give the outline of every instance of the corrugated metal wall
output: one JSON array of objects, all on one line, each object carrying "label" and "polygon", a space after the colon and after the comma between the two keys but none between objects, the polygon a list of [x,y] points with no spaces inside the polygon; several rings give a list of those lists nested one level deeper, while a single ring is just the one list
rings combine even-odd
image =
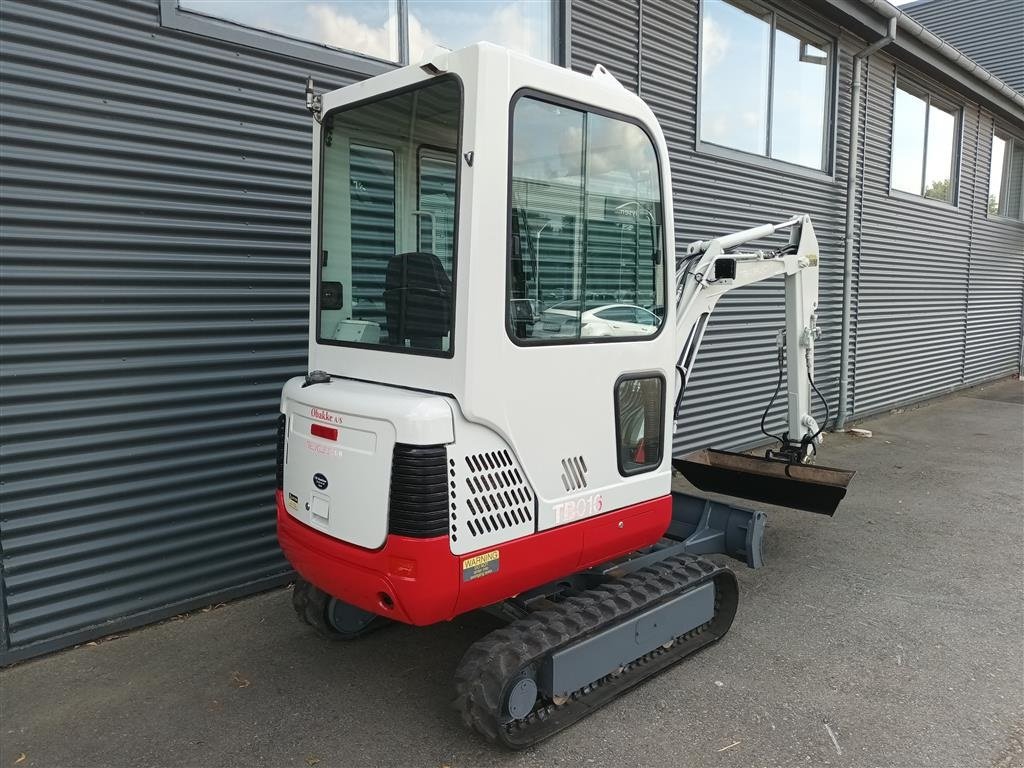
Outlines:
[{"label": "corrugated metal wall", "polygon": [[303,82],[311,69],[320,86],[340,86],[343,75],[294,60],[161,28],[157,0],[75,3],[5,0],[0,6],[3,90],[2,111],[3,368],[2,377],[2,579],[11,660],[279,582],[288,571],[273,534],[274,418],[282,381],[305,370],[308,290],[310,121],[303,105]]},{"label": "corrugated metal wall", "polygon": [[987,217],[992,121],[980,108],[917,76],[915,81],[962,104],[958,197],[956,206],[889,193],[890,151],[895,77],[912,75],[885,56],[875,56],[868,70],[863,232],[861,239],[857,303],[856,412],[868,413],[931,396],[1017,370],[1020,357],[1022,291],[1024,287],[1024,225]]},{"label": "corrugated metal wall", "polygon": [[963,204],[956,208],[927,200],[894,195],[889,192],[890,157],[895,69],[890,60],[877,56],[870,64],[867,109],[863,231],[860,243],[856,380],[856,410],[868,411],[950,390],[962,383],[967,301],[967,280],[970,251],[971,201],[975,184],[976,111],[964,111],[959,193]]},{"label": "corrugated metal wall", "polygon": [[584,69],[588,75],[596,63],[602,63],[625,86],[635,91],[637,86],[639,37],[639,5],[642,0],[576,0],[571,3],[571,66],[575,69]]},{"label": "corrugated metal wall", "polygon": [[965,383],[975,383],[1012,370],[1021,362],[1022,322],[1022,296],[1024,292],[1024,224],[986,215],[989,189],[987,172],[991,161],[993,117],[982,109],[979,113],[980,126],[977,159],[979,178],[972,204],[975,215],[971,238],[970,265],[968,280],[966,352],[964,363]]}]

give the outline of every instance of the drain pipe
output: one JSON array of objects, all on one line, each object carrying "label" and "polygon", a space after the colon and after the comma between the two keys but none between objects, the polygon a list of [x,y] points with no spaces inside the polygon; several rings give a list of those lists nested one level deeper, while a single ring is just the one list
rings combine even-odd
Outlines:
[{"label": "drain pipe", "polygon": [[845,229],[840,368],[839,381],[839,405],[834,430],[843,431],[848,415],[848,405],[852,295],[855,205],[855,192],[859,155],[861,112],[861,99],[863,60],[894,40],[897,28],[897,17],[889,18],[887,35],[854,54],[851,94],[851,116],[850,137],[847,164],[846,210]]}]

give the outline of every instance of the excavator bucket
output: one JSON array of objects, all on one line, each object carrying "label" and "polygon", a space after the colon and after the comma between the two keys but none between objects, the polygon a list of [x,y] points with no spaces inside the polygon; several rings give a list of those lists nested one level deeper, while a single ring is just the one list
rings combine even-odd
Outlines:
[{"label": "excavator bucket", "polygon": [[673,466],[700,490],[828,515],[834,514],[856,472],[811,465],[793,464],[783,461],[712,449],[703,449],[674,460]]}]

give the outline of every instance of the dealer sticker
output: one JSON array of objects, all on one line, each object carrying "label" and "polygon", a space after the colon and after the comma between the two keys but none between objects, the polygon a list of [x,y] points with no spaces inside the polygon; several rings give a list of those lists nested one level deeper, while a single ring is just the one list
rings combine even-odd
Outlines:
[{"label": "dealer sticker", "polygon": [[498,550],[495,550],[462,560],[463,582],[470,581],[499,571],[500,554]]}]

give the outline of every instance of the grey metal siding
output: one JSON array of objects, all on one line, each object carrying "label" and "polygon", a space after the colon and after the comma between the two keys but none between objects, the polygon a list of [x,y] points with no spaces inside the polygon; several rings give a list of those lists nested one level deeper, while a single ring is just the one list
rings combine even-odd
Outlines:
[{"label": "grey metal siding", "polygon": [[901,7],[907,14],[934,34],[941,37],[1020,93],[1024,93],[1024,4],[1019,0],[924,0]]},{"label": "grey metal siding", "polygon": [[[842,128],[836,142],[837,169],[834,179],[825,179],[710,154],[696,149],[698,4],[643,0],[643,65],[641,94],[656,114],[668,141],[673,178],[676,243],[684,243],[807,212],[813,217],[822,252],[820,323],[826,336],[817,351],[816,377],[835,414],[843,256],[842,241],[845,170],[846,115],[850,57],[842,41],[839,103]],[[783,282],[779,280],[743,289],[723,299],[710,322],[695,374],[685,397],[675,447],[676,453],[708,445],[723,447],[755,444],[763,439],[757,426],[776,382],[775,337],[784,322]],[[611,24],[606,18],[601,26],[591,26],[587,15],[576,10],[580,3],[573,5],[573,68],[589,72],[595,63],[604,63],[618,79],[635,90],[637,55],[625,62],[619,49],[634,13],[630,6],[607,58],[596,42],[581,49],[577,41],[598,39]],[[768,425],[780,428],[782,409]],[[826,33],[836,32],[821,19],[817,25]],[[786,241],[777,239],[764,244],[778,246]],[[813,24],[814,15],[809,13],[801,16]]]},{"label": "grey metal siding", "polygon": [[956,207],[889,192],[893,93],[897,73],[909,73],[881,54],[870,61],[866,138],[863,233],[860,244],[857,303],[856,412],[867,413],[946,392],[970,383],[1014,372],[1020,349],[1020,312],[1024,274],[1024,230],[1017,224],[991,222],[986,215],[992,119],[982,119],[980,108],[930,83],[929,89],[962,105],[958,194]]},{"label": "grey metal siding", "polygon": [[[308,287],[310,129],[301,91],[310,64],[162,28],[156,1],[68,3],[8,1],[0,5],[2,42],[3,306],[1,573],[11,660],[281,581],[289,570],[274,540],[274,421],[281,383],[305,369]],[[320,87],[344,84],[342,72],[312,69]]]},{"label": "grey metal siding", "polygon": [[571,28],[571,67],[589,74],[595,63],[601,63],[626,87],[635,92],[638,77],[639,13],[639,0],[578,0],[572,2],[570,18]]},{"label": "grey metal siding", "polygon": [[[864,195],[864,226],[861,241],[858,305],[857,410],[869,411],[951,390],[962,383],[970,229],[970,206],[964,203],[957,207],[890,193],[891,136],[896,69],[892,61],[877,55],[869,64],[870,91],[867,111]],[[971,111],[964,110],[962,125],[960,196],[969,200],[973,187],[973,157],[962,150],[974,147],[975,118]]]},{"label": "grey metal siding", "polygon": [[[972,202],[974,217],[970,255],[970,271],[968,280],[966,353],[964,363],[965,383],[973,383],[1017,370],[1021,360],[1022,318],[1022,302],[1024,298],[1024,222],[989,216],[987,212],[993,128],[993,116],[982,109],[980,113],[980,126],[976,165],[978,180]],[[1024,126],[1017,133],[1024,142]]]}]

